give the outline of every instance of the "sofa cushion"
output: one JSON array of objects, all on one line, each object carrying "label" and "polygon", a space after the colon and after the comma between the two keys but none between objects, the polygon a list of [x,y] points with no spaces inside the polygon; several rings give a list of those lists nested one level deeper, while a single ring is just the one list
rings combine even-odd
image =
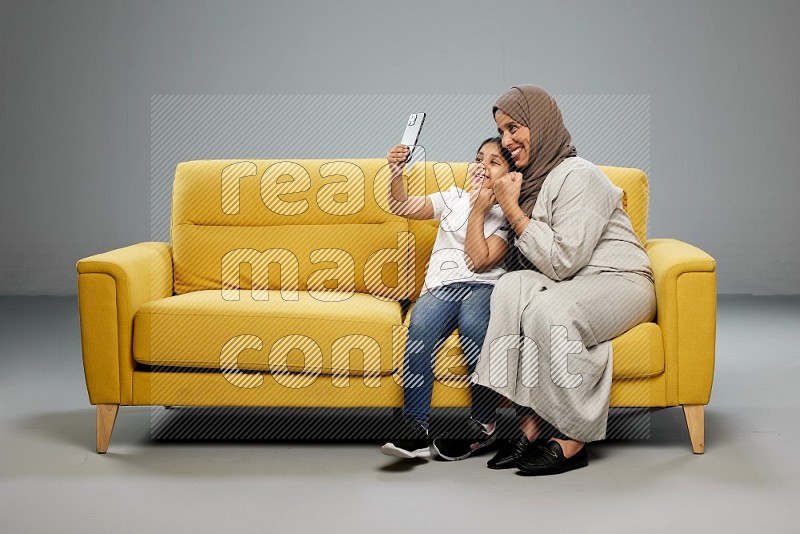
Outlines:
[{"label": "sofa cushion", "polygon": [[654,323],[643,323],[612,340],[613,354],[613,379],[636,379],[656,376],[664,373],[665,363],[662,333],[660,327]]},{"label": "sofa cushion", "polygon": [[623,206],[631,221],[634,230],[642,243],[646,243],[648,218],[649,188],[647,175],[641,169],[598,165],[598,166],[608,177],[612,183],[623,190]]},{"label": "sofa cushion", "polygon": [[[405,298],[413,289],[413,269],[405,265],[393,268],[409,274],[410,279],[392,280],[392,273],[381,273],[383,283],[370,283],[371,270],[365,274],[367,257],[376,256],[392,256],[392,250],[403,245],[402,235],[407,235],[407,219],[389,213],[387,202],[389,172],[385,158],[354,160],[212,160],[184,162],[177,166],[173,188],[172,231],[176,294],[200,290],[219,289],[225,284],[221,265],[226,261],[235,261],[244,271],[250,255],[268,251],[272,258],[260,258],[264,264],[280,261],[280,277],[271,270],[266,278],[243,273],[240,288],[274,288],[294,285],[305,290],[310,273],[335,267],[347,272],[345,278],[353,280],[348,290],[377,294],[390,298]],[[411,255],[404,248],[395,255],[407,263]]]},{"label": "sofa cushion", "polygon": [[[663,373],[665,364],[661,331],[656,323],[643,323],[612,340],[613,356],[613,379],[636,379],[652,377]],[[466,379],[466,364],[458,338],[457,328],[442,346],[437,355],[434,374],[437,379],[454,387],[463,387]],[[409,326],[410,312],[405,319],[405,326]]]},{"label": "sofa cushion", "polygon": [[[393,370],[392,341],[402,329],[392,328],[402,324],[402,311],[399,302],[379,300],[369,295],[328,292],[316,296],[301,290],[296,301],[283,299],[277,289],[264,292],[268,300],[254,300],[250,291],[242,290],[238,301],[224,300],[220,290],[205,290],[149,302],[138,309],[134,319],[134,359],[139,363],[156,366],[214,369],[230,368],[230,363],[238,358],[238,370],[303,372],[323,374],[362,375],[390,374]],[[394,347],[402,347],[405,338],[397,338]]]},{"label": "sofa cushion", "polygon": [[406,223],[389,222],[380,224],[261,226],[246,227],[182,224],[173,226],[175,278],[175,292],[180,295],[191,291],[237,287],[245,289],[330,290],[364,293],[386,298],[401,299],[407,296],[406,286],[414,286],[414,272],[408,261],[412,244]]}]

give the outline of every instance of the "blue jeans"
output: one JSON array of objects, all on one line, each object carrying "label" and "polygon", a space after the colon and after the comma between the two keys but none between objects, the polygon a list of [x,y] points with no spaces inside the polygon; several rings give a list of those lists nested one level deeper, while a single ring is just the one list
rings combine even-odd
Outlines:
[{"label": "blue jeans", "polygon": [[[427,428],[429,418],[434,376],[434,362],[436,354],[441,346],[457,327],[470,376],[474,372],[488,328],[490,309],[490,299],[493,288],[491,284],[468,282],[458,282],[435,288],[419,297],[411,313],[410,324],[404,359],[404,417],[418,421]],[[472,417],[484,424],[493,422],[496,417],[497,395],[491,390],[472,383]]]}]

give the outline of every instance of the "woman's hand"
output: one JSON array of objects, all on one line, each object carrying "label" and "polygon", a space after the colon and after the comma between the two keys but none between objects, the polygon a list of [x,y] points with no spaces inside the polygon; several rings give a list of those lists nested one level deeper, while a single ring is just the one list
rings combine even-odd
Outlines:
[{"label": "woman's hand", "polygon": [[504,213],[508,214],[515,208],[519,206],[519,199],[522,181],[522,174],[518,172],[511,172],[493,181],[492,185],[496,199]]},{"label": "woman's hand", "polygon": [[399,172],[401,172],[405,165],[409,152],[409,148],[405,145],[399,144],[390,148],[387,154],[387,159],[393,176]]}]

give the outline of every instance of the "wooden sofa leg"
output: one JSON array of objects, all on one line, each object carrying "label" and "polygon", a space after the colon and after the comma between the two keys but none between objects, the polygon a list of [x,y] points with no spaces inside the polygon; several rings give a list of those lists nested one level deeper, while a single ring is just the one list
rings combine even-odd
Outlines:
[{"label": "wooden sofa leg", "polygon": [[104,455],[107,451],[114,426],[119,407],[119,404],[96,404],[96,452]]},{"label": "wooden sofa leg", "polygon": [[699,454],[704,453],[704,405],[683,405],[683,408],[693,452]]}]

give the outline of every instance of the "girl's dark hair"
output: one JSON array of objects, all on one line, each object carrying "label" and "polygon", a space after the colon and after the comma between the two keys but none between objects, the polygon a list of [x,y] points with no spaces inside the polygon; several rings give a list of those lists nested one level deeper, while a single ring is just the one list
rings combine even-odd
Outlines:
[{"label": "girl's dark hair", "polygon": [[483,141],[480,145],[478,151],[479,152],[486,144],[491,143],[495,144],[499,148],[500,152],[504,159],[507,163],[509,167],[509,172],[514,172],[517,170],[514,162],[509,151],[504,147],[502,145],[502,139],[496,135],[495,137],[491,137]]}]

